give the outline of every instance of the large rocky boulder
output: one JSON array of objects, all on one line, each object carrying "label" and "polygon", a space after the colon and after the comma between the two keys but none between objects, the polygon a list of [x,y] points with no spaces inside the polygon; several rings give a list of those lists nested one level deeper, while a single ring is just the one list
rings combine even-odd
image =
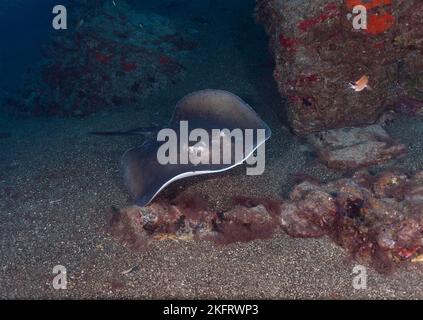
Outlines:
[{"label": "large rocky boulder", "polygon": [[[321,130],[374,123],[387,108],[397,107],[400,101],[402,109],[410,108],[414,110],[417,102],[423,100],[422,66],[423,2],[419,0],[400,1],[380,0],[365,1],[355,0],[300,0],[296,1],[276,0],[257,0],[256,14],[258,21],[263,24],[270,38],[270,46],[275,58],[276,66],[274,73],[281,95],[288,97],[288,117],[295,132],[300,135]],[[367,29],[357,29],[353,27],[354,17],[353,10],[356,5],[364,5],[367,9]],[[366,84],[367,78],[370,88],[362,86],[352,87],[359,79],[363,79],[362,84]]]},{"label": "large rocky boulder", "polygon": [[33,74],[29,74],[23,87],[22,94],[8,99],[5,103],[12,112],[22,115],[84,116],[102,110],[140,105],[142,99],[163,88],[171,86],[181,80],[185,69],[184,64],[189,55],[196,47],[197,43],[191,39],[191,34],[182,30],[179,26],[169,19],[151,12],[143,12],[135,10],[123,0],[114,2],[102,0],[85,2],[73,0],[69,10],[68,30],[55,32],[48,41],[39,65],[35,66]]}]

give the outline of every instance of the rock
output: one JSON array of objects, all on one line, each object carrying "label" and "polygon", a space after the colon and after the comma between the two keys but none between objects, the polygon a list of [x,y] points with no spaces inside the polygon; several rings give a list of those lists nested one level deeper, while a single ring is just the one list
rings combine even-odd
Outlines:
[{"label": "rock", "polygon": [[399,113],[404,114],[410,116],[414,116],[423,117],[423,101],[422,101],[415,99],[410,98],[405,96],[401,96],[398,100],[396,106],[396,111]]},{"label": "rock", "polygon": [[[321,185],[318,189],[333,196],[336,204],[336,218],[333,224],[327,224],[325,228],[326,234],[330,236],[341,246],[358,257],[369,257],[381,271],[386,271],[393,267],[394,263],[399,260],[409,260],[417,254],[423,251],[422,233],[423,227],[423,203],[419,197],[412,197],[415,191],[423,187],[422,173],[418,172],[410,175],[404,173],[387,171],[381,173],[375,177],[363,172],[355,174],[352,179],[342,179]],[[321,201],[315,202],[314,207],[321,207]]]},{"label": "rock", "polygon": [[[422,52],[423,44],[422,38],[423,2],[419,0],[401,1],[380,1],[319,0],[309,1],[257,0],[256,15],[259,22],[263,24],[270,39],[270,48],[274,55],[276,66],[274,74],[281,95],[288,98],[288,117],[295,133],[302,135],[323,130],[375,123],[387,108],[397,106],[400,95],[423,102]],[[368,8],[368,28],[364,30],[355,30],[351,21],[347,18],[356,4],[361,4]],[[368,77],[368,83],[371,88],[357,91],[348,86],[364,76]],[[417,108],[414,102],[411,112]]]},{"label": "rock", "polygon": [[379,174],[376,180],[373,185],[373,191],[377,197],[382,198],[394,198],[400,201],[404,199],[405,189],[406,186],[409,186],[409,181],[408,177],[405,173],[395,172],[386,171]]},{"label": "rock", "polygon": [[382,172],[376,176],[362,170],[357,172],[350,178],[344,178],[325,183],[306,181],[299,183],[292,191],[288,200],[282,201],[240,197],[233,208],[224,212],[217,212],[209,208],[204,200],[195,196],[182,195],[173,200],[156,202],[144,208],[132,207],[121,210],[113,209],[109,216],[108,230],[111,234],[131,247],[138,250],[147,248],[151,242],[165,239],[180,240],[206,240],[224,244],[269,238],[280,229],[292,237],[313,238],[327,236],[357,259],[372,263],[379,272],[390,272],[400,261],[411,261],[423,254],[423,170],[410,174],[388,171]]},{"label": "rock", "polygon": [[310,189],[310,186],[307,182],[305,185],[297,187],[293,192],[290,197],[293,201],[282,204],[280,218],[280,222],[283,229],[290,235],[294,237],[318,237],[325,234],[325,228],[333,223],[336,213],[336,208],[334,198],[329,194],[323,191]]},{"label": "rock", "polygon": [[[290,201],[282,205],[281,216],[281,223],[284,230],[292,236],[317,236],[328,235],[337,243],[358,258],[369,258],[382,273],[388,271],[400,260],[410,260],[417,255],[423,253],[423,203],[421,195],[423,184],[423,175],[421,171],[411,174],[387,171],[373,176],[363,170],[354,174],[353,178],[346,178],[319,185],[306,182],[295,187]],[[322,225],[320,217],[325,217]]]},{"label": "rock", "polygon": [[423,171],[421,171],[416,174],[413,177],[408,184],[404,187],[405,191],[404,192],[404,198],[409,201],[417,203],[423,203]]},{"label": "rock", "polygon": [[421,196],[423,183],[421,171],[410,174],[389,171],[381,172],[377,177],[363,170],[355,173],[352,178],[344,178],[323,184],[307,181],[298,184],[291,193],[288,201],[282,203],[279,217],[282,229],[292,237],[315,237],[328,236],[348,252],[358,259],[370,262],[379,272],[390,272],[397,263],[404,260],[409,261],[423,252],[423,202]]},{"label": "rock", "polygon": [[289,202],[282,205],[281,210],[282,213],[280,218],[280,222],[283,230],[289,235],[293,237],[312,238],[321,237],[326,233],[319,226],[315,225],[310,221],[306,217],[302,216],[300,210],[296,204],[291,202]]},{"label": "rock", "polygon": [[271,237],[279,226],[271,211],[264,205],[249,206],[237,205],[227,212],[219,213],[208,208],[205,201],[199,197],[183,195],[169,202],[156,202],[144,208],[132,207],[121,210],[112,210],[108,218],[108,229],[110,234],[134,249],[141,250],[146,249],[151,241],[168,239],[181,240],[209,240],[221,244],[227,244],[235,242],[243,242]]},{"label": "rock", "polygon": [[377,121],[375,124],[379,125],[383,127],[387,127],[391,125],[395,120],[397,116],[397,113],[393,110],[389,110],[382,114],[382,115]]},{"label": "rock", "polygon": [[216,231],[215,237],[213,240],[221,244],[225,244],[237,242],[245,242],[257,239],[262,239],[271,238],[278,226],[278,224],[273,218],[269,211],[263,205],[259,205],[251,208],[242,206],[237,206],[233,209],[223,214],[224,219],[221,221],[216,221],[215,225]]},{"label": "rock", "polygon": [[364,128],[353,127],[340,129],[334,129],[311,134],[307,136],[307,141],[316,148],[319,159],[323,162],[330,168],[340,170],[347,170],[379,164],[406,154],[406,147],[391,138],[381,126],[377,125],[372,125]]}]

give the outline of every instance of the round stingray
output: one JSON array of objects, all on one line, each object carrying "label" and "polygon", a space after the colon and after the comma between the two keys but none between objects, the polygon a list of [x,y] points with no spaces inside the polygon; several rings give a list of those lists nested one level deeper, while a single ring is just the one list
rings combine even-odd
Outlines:
[{"label": "round stingray", "polygon": [[[254,143],[242,159],[237,159],[234,155],[234,139],[228,138],[231,148],[232,155],[231,162],[227,164],[212,164],[212,160],[207,164],[173,164],[161,165],[157,159],[157,153],[163,142],[157,142],[155,134],[142,145],[126,151],[122,158],[122,164],[125,183],[130,193],[137,205],[142,206],[149,204],[160,191],[174,181],[191,176],[221,172],[232,168],[243,163],[261,145],[271,136],[271,130],[260,118],[252,108],[239,97],[229,92],[220,90],[202,90],[188,95],[177,103],[174,114],[168,126],[177,133],[178,141],[178,152],[190,152],[196,142],[192,142],[190,145],[180,144],[180,121],[189,121],[189,130],[201,128],[209,133],[211,146],[212,129],[227,129],[231,131],[235,129],[253,129],[255,133]],[[260,139],[256,136],[257,129],[265,130],[265,136]]]}]

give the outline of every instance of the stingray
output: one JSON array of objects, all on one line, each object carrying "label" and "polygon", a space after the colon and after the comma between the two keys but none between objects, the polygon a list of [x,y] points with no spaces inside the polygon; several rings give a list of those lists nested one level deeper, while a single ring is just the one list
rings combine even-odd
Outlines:
[{"label": "stingray", "polygon": [[[220,90],[202,90],[188,95],[177,103],[173,116],[167,127],[172,129],[177,134],[179,142],[181,121],[187,121],[189,125],[189,130],[200,128],[210,133],[214,129],[242,130],[251,129],[255,130],[260,129],[265,133],[260,139],[259,135],[252,140],[252,144],[244,153],[244,157],[240,159],[233,156],[230,163],[216,162],[211,161],[207,164],[199,163],[195,164],[160,164],[157,158],[158,151],[163,142],[157,141],[157,135],[149,135],[141,146],[126,151],[121,160],[125,184],[136,204],[141,207],[147,205],[167,186],[177,180],[192,176],[221,172],[228,170],[243,163],[247,159],[271,136],[271,130],[249,105],[237,96],[229,92]],[[194,145],[181,143],[178,152],[197,152],[198,143]],[[232,146],[231,150],[235,150],[233,138],[229,137],[229,142]],[[212,157],[206,150],[205,157]],[[128,131],[133,134],[137,129]]]}]

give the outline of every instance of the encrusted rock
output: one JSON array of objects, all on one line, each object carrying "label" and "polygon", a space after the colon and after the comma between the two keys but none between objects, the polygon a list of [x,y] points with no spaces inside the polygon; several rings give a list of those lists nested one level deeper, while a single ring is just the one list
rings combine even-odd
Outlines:
[{"label": "encrusted rock", "polygon": [[384,129],[379,125],[373,125],[366,127],[353,127],[338,129],[334,129],[311,134],[307,136],[308,141],[316,148],[319,159],[323,162],[330,168],[341,170],[355,169],[372,165],[379,164],[403,155],[406,153],[406,147],[402,144],[392,139]]},{"label": "encrusted rock", "polygon": [[374,176],[366,171],[358,171],[350,178],[344,178],[324,184],[313,183],[306,181],[296,186],[290,196],[290,200],[282,204],[281,208],[280,219],[283,230],[293,237],[319,237],[326,234],[355,257],[369,261],[381,272],[390,272],[395,264],[403,260],[412,261],[423,252],[423,175],[421,171],[410,174],[399,172],[386,171]]},{"label": "encrusted rock", "polygon": [[[22,115],[82,116],[102,110],[132,106],[138,106],[143,99],[160,88],[170,86],[180,80],[184,72],[183,64],[189,53],[196,48],[196,43],[190,39],[190,34],[179,32],[177,26],[165,17],[149,12],[140,13],[132,8],[124,1],[116,1],[115,6],[111,0],[77,2],[72,7],[72,20],[68,31],[56,33],[49,39],[42,58],[34,73],[27,76],[22,93],[15,97],[10,97],[6,103],[10,111]],[[76,16],[80,17],[78,21],[74,20]]]},{"label": "encrusted rock", "polygon": [[[257,0],[256,16],[259,21],[263,24],[270,39],[270,46],[275,58],[276,66],[274,74],[281,95],[288,98],[288,116],[295,133],[303,135],[322,130],[375,123],[387,108],[391,108],[397,105],[408,113],[415,113],[418,108],[417,101],[423,101],[422,53],[423,43],[422,38],[423,2],[419,0],[400,1],[382,0],[302,0],[296,1],[274,0]],[[367,29],[360,30],[354,29],[351,17],[354,6],[361,4],[366,7],[368,16]],[[363,85],[355,89],[349,85],[355,83],[360,79],[364,79],[363,84],[369,84],[371,90]]]},{"label": "encrusted rock", "polygon": [[253,206],[237,205],[232,209],[223,213],[219,213],[207,208],[206,203],[203,199],[195,196],[182,196],[168,203],[157,202],[143,208],[133,207],[121,210],[114,209],[109,213],[108,224],[108,229],[111,234],[134,249],[145,249],[151,241],[170,238],[180,240],[208,240],[223,244],[242,242],[271,237],[279,225],[267,203]]},{"label": "encrusted rock", "polygon": [[380,174],[377,178],[373,185],[373,191],[377,197],[385,197],[394,198],[398,200],[404,200],[405,187],[409,185],[409,180],[408,176],[404,173],[386,171]]},{"label": "encrusted rock", "polygon": [[395,110],[399,113],[404,114],[410,116],[414,116],[423,117],[423,101],[422,101],[403,96],[398,99]]},{"label": "encrusted rock", "polygon": [[271,238],[278,225],[266,208],[262,205],[250,208],[241,206],[237,206],[233,209],[223,214],[223,219],[220,221],[216,221],[215,225],[216,231],[215,237],[213,240],[219,243],[230,243],[243,241],[249,241],[257,239]]},{"label": "encrusted rock", "polygon": [[412,174],[387,171],[374,176],[364,171],[358,171],[350,178],[344,178],[323,184],[315,182],[305,181],[295,187],[286,201],[268,200],[242,197],[232,209],[225,212],[216,212],[208,208],[205,201],[200,198],[191,196],[181,196],[169,202],[156,202],[145,208],[132,207],[124,210],[112,210],[108,224],[111,234],[136,249],[144,249],[151,241],[164,239],[187,240],[209,240],[222,244],[268,238],[280,229],[294,237],[317,237],[328,236],[356,258],[371,262],[380,272],[388,272],[398,263],[404,260],[415,261],[423,252],[423,170]]},{"label": "encrusted rock", "polygon": [[296,187],[290,197],[293,201],[282,204],[280,218],[280,222],[284,230],[290,235],[296,237],[317,237],[325,234],[325,228],[333,223],[336,213],[336,208],[335,199],[329,194],[321,190],[313,190],[314,187],[310,188],[310,184],[307,182]]}]

